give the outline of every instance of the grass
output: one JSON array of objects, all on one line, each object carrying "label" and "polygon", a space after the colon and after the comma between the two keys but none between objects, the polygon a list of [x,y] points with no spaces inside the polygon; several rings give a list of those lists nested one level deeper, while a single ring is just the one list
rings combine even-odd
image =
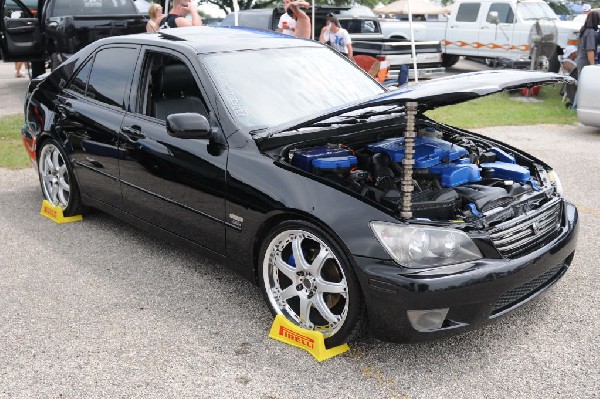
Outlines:
[{"label": "grass", "polygon": [[17,169],[28,167],[32,164],[30,161],[21,138],[21,128],[23,125],[23,115],[12,115],[8,116],[0,117],[0,167],[4,168]]},{"label": "grass", "polygon": [[539,96],[545,102],[521,102],[510,99],[513,97],[522,97],[521,92],[513,94],[499,93],[464,103],[439,108],[426,112],[427,116],[439,122],[462,128],[477,128],[493,126],[509,126],[547,124],[573,124],[577,122],[577,116],[574,110],[566,109],[559,94],[560,85],[542,87]]},{"label": "grass", "polygon": [[[550,124],[573,124],[577,122],[576,112],[565,108],[559,93],[560,87],[556,85],[542,88],[539,97],[545,101],[539,103],[514,101],[509,97],[521,97],[520,93],[516,94],[500,93],[485,97],[465,103],[443,107],[427,112],[426,115],[440,122],[462,128],[478,128],[492,126]],[[30,166],[30,161],[23,145],[20,131],[23,121],[23,115],[13,115],[0,118],[0,167],[16,169]]]}]

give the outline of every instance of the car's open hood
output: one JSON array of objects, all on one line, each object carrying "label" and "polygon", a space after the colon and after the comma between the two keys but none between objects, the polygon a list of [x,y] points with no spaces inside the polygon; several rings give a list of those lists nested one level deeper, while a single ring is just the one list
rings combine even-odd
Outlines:
[{"label": "car's open hood", "polygon": [[411,101],[418,102],[418,109],[420,113],[439,107],[459,103],[502,91],[537,85],[558,83],[563,82],[575,83],[574,79],[560,74],[530,71],[504,70],[500,71],[489,71],[469,73],[432,80],[414,87],[406,91],[389,91],[373,97],[330,109],[324,112],[299,119],[253,133],[253,137],[259,142],[286,132],[286,136],[293,135],[292,131],[297,130],[345,113],[376,106],[395,104],[401,104]]}]

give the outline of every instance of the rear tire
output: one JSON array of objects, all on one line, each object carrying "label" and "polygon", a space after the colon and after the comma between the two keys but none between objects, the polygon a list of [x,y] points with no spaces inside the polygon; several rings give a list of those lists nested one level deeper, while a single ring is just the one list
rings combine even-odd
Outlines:
[{"label": "rear tire", "polygon": [[366,319],[366,313],[362,294],[348,256],[329,235],[314,225],[303,221],[287,221],[279,225],[269,233],[261,248],[259,263],[259,280],[264,297],[273,315],[280,314],[293,323],[305,329],[319,331],[323,333],[327,347],[334,347],[358,338]]},{"label": "rear tire", "polygon": [[453,66],[459,61],[460,57],[461,56],[455,55],[443,54],[442,59],[442,66],[446,68],[449,68]]},{"label": "rear tire", "polygon": [[70,164],[64,151],[56,140],[52,139],[44,141],[38,157],[38,171],[43,197],[52,204],[61,208],[65,216],[72,216],[81,213],[83,208],[78,187]]}]

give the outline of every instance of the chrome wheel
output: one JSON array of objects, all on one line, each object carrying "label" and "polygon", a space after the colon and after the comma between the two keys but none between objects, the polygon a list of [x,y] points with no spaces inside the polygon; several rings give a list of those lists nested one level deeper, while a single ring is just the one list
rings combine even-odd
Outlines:
[{"label": "chrome wheel", "polygon": [[68,168],[64,158],[58,147],[51,143],[47,143],[41,150],[39,160],[39,171],[41,184],[44,197],[55,206],[59,206],[64,210],[69,206],[69,202],[71,190],[70,181],[70,177]]},{"label": "chrome wheel", "polygon": [[275,313],[284,315],[287,319],[306,329],[321,331],[326,338],[334,335],[343,327],[347,319],[350,303],[348,289],[348,279],[344,267],[332,249],[316,235],[303,229],[289,229],[276,234],[270,241],[263,255],[262,280],[267,298]]}]

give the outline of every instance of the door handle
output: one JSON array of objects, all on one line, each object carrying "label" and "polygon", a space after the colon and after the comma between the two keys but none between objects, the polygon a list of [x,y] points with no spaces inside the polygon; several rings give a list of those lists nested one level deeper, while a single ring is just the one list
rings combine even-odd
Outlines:
[{"label": "door handle", "polygon": [[120,130],[124,133],[130,138],[135,141],[136,140],[142,139],[146,137],[141,131],[141,127],[137,125],[134,125],[130,126],[124,127]]}]

